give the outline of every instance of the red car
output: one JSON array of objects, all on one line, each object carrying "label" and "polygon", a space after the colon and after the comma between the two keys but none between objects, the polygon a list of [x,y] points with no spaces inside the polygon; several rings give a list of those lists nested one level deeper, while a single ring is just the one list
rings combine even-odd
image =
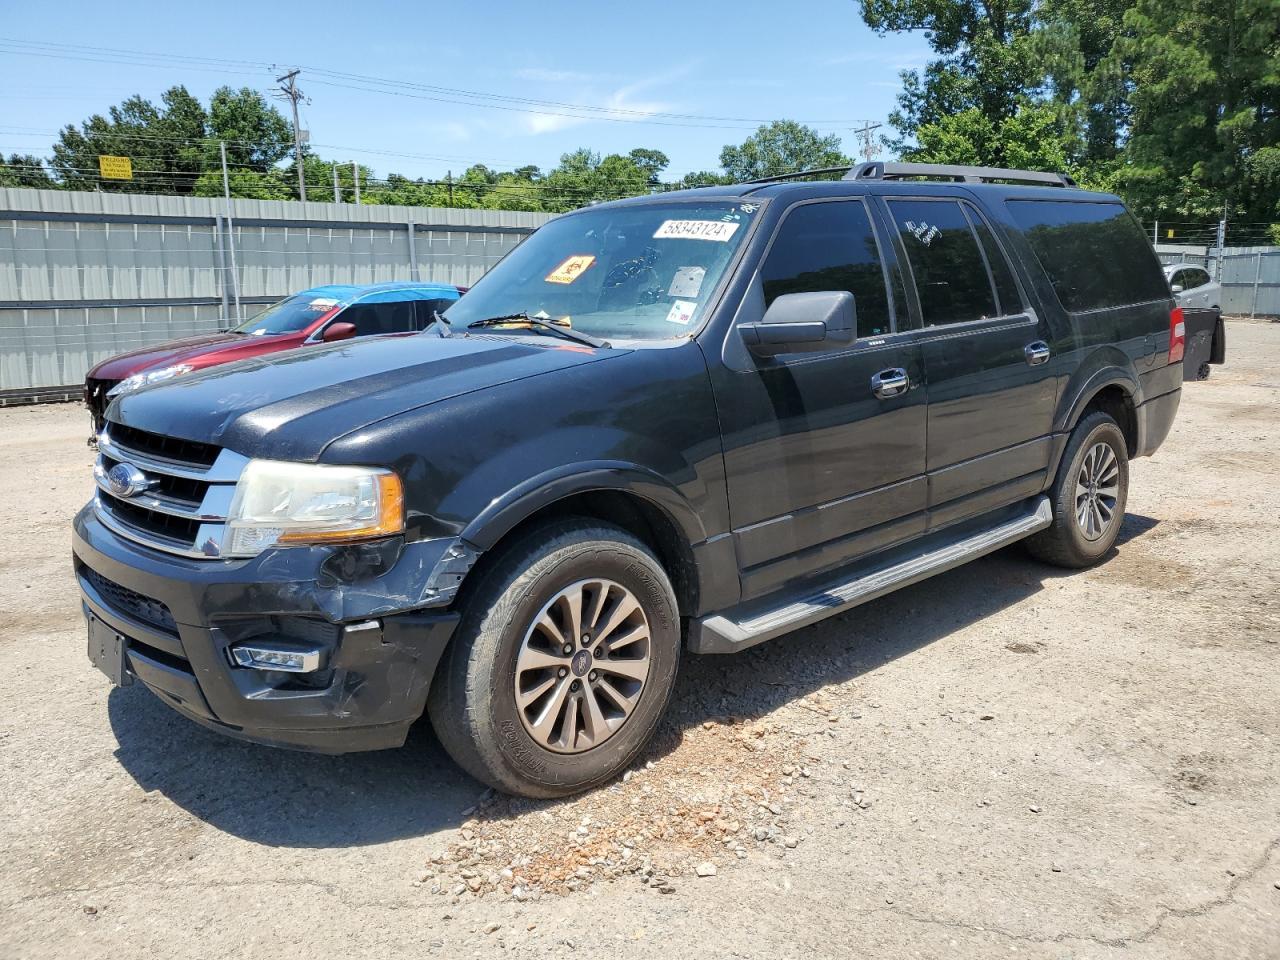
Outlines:
[{"label": "red car", "polygon": [[106,407],[115,395],[214,365],[313,344],[338,341],[365,335],[412,332],[426,328],[438,312],[443,313],[466,289],[450,285],[425,283],[386,283],[366,286],[336,285],[316,287],[281,300],[236,327],[226,331],[169,342],[122,354],[97,364],[86,374],[85,400],[92,416],[95,434],[102,429]]}]

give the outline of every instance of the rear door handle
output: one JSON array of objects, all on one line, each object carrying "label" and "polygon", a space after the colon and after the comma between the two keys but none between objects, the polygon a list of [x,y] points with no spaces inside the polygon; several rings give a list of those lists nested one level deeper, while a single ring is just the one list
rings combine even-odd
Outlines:
[{"label": "rear door handle", "polygon": [[902,368],[889,368],[878,373],[871,378],[871,386],[874,394],[882,400],[903,394],[909,389],[910,383],[906,370]]},{"label": "rear door handle", "polygon": [[1026,360],[1029,365],[1040,365],[1047,361],[1050,357],[1051,352],[1049,346],[1043,341],[1037,341],[1027,345],[1024,349]]}]

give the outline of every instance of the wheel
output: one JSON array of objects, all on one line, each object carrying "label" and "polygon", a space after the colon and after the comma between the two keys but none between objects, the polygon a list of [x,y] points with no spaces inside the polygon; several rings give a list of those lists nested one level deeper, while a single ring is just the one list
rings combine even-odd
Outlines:
[{"label": "wheel", "polygon": [[1197,381],[1205,381],[1210,377],[1211,369],[1209,363],[1205,362],[1200,365],[1197,371]]},{"label": "wheel", "polygon": [[674,688],[680,653],[680,623],[673,588],[659,561],[639,540],[620,528],[592,520],[540,525],[504,550],[465,598],[462,619],[434,679],[427,710],[438,737],[454,760],[473,776],[504,792],[538,798],[566,796],[604,782],[629,765],[651,736]]},{"label": "wheel", "polygon": [[1076,427],[1066,448],[1056,481],[1049,493],[1053,510],[1053,522],[1049,527],[1027,539],[1026,544],[1032,554],[1043,561],[1068,568],[1086,568],[1101,559],[1114,545],[1125,513],[1129,470],[1126,440],[1116,421],[1106,413],[1098,411],[1087,415]]}]

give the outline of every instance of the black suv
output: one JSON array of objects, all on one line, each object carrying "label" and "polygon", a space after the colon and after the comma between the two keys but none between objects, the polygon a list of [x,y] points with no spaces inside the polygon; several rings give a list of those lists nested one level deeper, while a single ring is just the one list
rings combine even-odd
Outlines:
[{"label": "black suv", "polygon": [[1183,325],[1150,244],[1117,197],[1078,190],[1066,176],[1009,170],[870,163],[834,180],[803,176],[650,196],[590,207],[551,221],[503,260],[439,321],[418,336],[346,342],[222,366],[118,397],[99,439],[95,499],[75,518],[74,555],[94,662],[119,684],[139,680],[177,711],[215,730],[265,743],[331,752],[396,747],[426,710],[442,743],[467,771],[506,792],[558,796],[603,782],[635,759],[670,699],[683,647],[701,654],[738,652],[1024,538],[1034,556],[1072,568],[1096,563],[1113,546],[1125,509],[1129,460],[1153,452],[1169,432],[1181,396]]}]

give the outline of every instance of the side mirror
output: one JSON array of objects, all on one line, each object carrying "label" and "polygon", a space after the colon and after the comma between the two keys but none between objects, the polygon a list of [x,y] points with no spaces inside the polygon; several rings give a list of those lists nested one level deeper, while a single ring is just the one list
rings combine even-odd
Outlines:
[{"label": "side mirror", "polygon": [[322,342],[329,343],[346,340],[354,337],[357,331],[355,325],[349,322],[336,321],[326,327],[321,336]]},{"label": "side mirror", "polygon": [[1179,284],[1174,284],[1171,288],[1172,293],[1177,294],[1181,294],[1184,290],[1183,285]]},{"label": "side mirror", "polygon": [[784,294],[773,301],[759,322],[740,324],[738,328],[747,347],[758,356],[811,352],[853,343],[856,327],[856,310],[854,296],[845,290]]}]

